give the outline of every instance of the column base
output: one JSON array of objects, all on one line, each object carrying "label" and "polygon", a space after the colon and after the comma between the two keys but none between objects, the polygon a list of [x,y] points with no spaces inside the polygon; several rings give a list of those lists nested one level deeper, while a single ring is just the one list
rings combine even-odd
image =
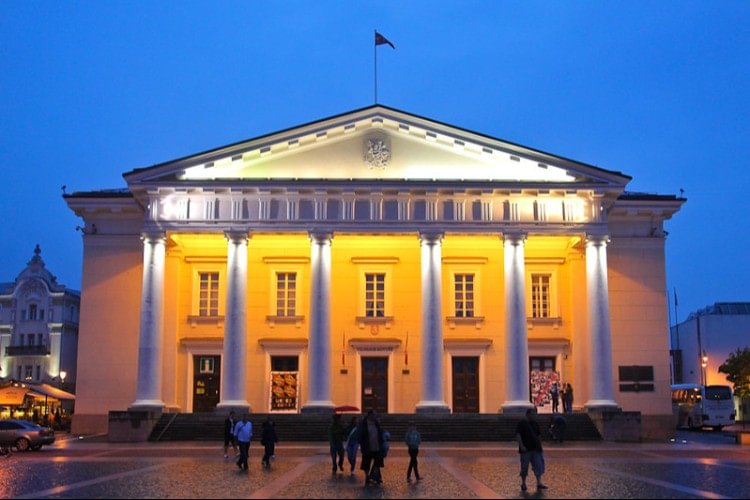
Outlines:
[{"label": "column base", "polygon": [[131,404],[127,411],[142,411],[159,412],[163,412],[166,406],[164,402],[160,400],[137,400]]},{"label": "column base", "polygon": [[422,401],[417,404],[415,410],[416,413],[422,413],[420,414],[431,413],[446,414],[452,412],[448,406],[445,402],[441,401]]},{"label": "column base", "polygon": [[252,413],[251,406],[247,401],[237,400],[226,400],[218,403],[214,412],[222,414],[226,414],[228,415],[230,411],[235,411],[238,415],[242,415],[244,413]]},{"label": "column base", "polygon": [[334,409],[335,407],[332,401],[312,401],[305,405],[301,409],[301,413],[314,414],[330,414],[334,413]]},{"label": "column base", "polygon": [[621,411],[621,409],[614,400],[590,400],[584,404],[584,408],[587,412],[590,411]]},{"label": "column base", "polygon": [[529,409],[534,409],[535,407],[531,402],[527,401],[508,401],[503,403],[499,411],[504,414],[524,414]]}]

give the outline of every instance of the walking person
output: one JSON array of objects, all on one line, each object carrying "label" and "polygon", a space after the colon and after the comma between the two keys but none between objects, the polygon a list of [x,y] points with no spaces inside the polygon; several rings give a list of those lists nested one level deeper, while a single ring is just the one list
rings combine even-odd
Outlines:
[{"label": "walking person", "polygon": [[565,411],[568,413],[572,413],[573,409],[573,403],[574,399],[573,394],[573,389],[569,382],[566,386],[564,400],[565,398]]},{"label": "walking person", "polygon": [[376,476],[379,468],[383,466],[382,448],[383,444],[383,438],[382,429],[374,411],[370,409],[359,427],[359,441],[362,452],[362,459],[361,468],[365,473],[365,487],[372,482],[377,483]]},{"label": "walking person", "polygon": [[337,470],[343,471],[344,453],[344,448],[343,444],[345,437],[345,431],[341,421],[341,414],[335,413],[333,416],[328,432],[331,459],[332,461],[332,474],[336,474]]},{"label": "walking person", "polygon": [[559,413],[559,401],[560,397],[558,383],[554,382],[550,390],[550,396],[552,404],[552,413]]},{"label": "walking person", "polygon": [[249,448],[253,433],[252,428],[252,423],[248,420],[248,416],[245,412],[242,417],[242,420],[235,425],[234,434],[236,440],[238,444],[240,453],[238,461],[236,463],[240,470],[248,470]]},{"label": "walking person", "polygon": [[407,481],[411,481],[411,474],[413,470],[417,482],[423,478],[419,474],[417,457],[419,452],[419,447],[421,443],[421,435],[417,430],[414,422],[409,422],[407,433],[405,435],[405,442],[407,446],[410,459],[407,471]]},{"label": "walking person", "polygon": [[357,458],[357,454],[359,447],[359,425],[358,418],[354,416],[349,426],[350,430],[347,436],[347,446],[346,448],[347,458],[350,465],[350,475],[354,475]]},{"label": "walking person", "polygon": [[548,487],[542,483],[542,477],[545,471],[545,466],[541,441],[541,435],[540,428],[535,419],[536,410],[532,408],[526,409],[525,418],[519,421],[516,427],[516,438],[519,446],[521,487],[522,492],[527,490],[526,479],[530,464],[536,478],[537,490],[547,489]]},{"label": "walking person", "polygon": [[262,426],[261,442],[264,447],[264,454],[262,460],[262,465],[267,468],[270,467],[270,461],[275,453],[275,444],[279,441],[275,429],[275,424],[269,415]]},{"label": "walking person", "polygon": [[234,435],[234,428],[236,424],[236,417],[234,411],[230,411],[229,415],[227,417],[224,422],[224,459],[228,458],[228,449],[231,444],[234,453],[236,457],[238,453],[236,441]]}]

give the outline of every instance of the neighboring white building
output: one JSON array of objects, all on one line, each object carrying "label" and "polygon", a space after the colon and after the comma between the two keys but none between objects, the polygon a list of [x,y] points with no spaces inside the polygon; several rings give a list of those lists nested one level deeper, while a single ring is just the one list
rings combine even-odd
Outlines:
[{"label": "neighboring white building", "polygon": [[34,255],[25,268],[12,283],[0,283],[0,379],[26,381],[37,383],[48,382],[59,387],[64,385],[65,391],[74,392],[76,381],[77,349],[79,324],[80,292],[58,284],[55,276],[50,273],[40,255],[42,250],[36,245]]},{"label": "neighboring white building", "polygon": [[[720,373],[718,369],[734,351],[740,348],[750,347],[750,302],[718,302],[712,305],[691,313],[685,321],[671,327],[672,370],[674,383],[682,383],[729,384],[724,373]],[[747,419],[750,410],[746,402],[739,407],[738,418]]]}]

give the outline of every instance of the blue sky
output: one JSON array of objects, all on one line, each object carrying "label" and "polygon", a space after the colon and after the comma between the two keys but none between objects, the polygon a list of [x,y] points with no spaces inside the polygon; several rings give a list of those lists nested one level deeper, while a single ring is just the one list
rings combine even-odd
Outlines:
[{"label": "blue sky", "polygon": [[717,301],[750,301],[747,250],[750,232],[745,195],[750,182],[750,2],[642,2],[426,1],[288,2],[2,1],[0,5],[0,213],[3,217],[0,244],[0,281],[12,281],[30,259],[35,243],[40,243],[47,266],[65,286],[81,287],[82,243],[77,219],[62,200],[62,184],[69,192],[125,187],[122,173],[373,104],[373,30],[378,28],[397,48],[378,47],[379,103],[632,176],[628,190],[683,195],[689,200],[667,226],[667,282],[679,297],[678,317]]}]

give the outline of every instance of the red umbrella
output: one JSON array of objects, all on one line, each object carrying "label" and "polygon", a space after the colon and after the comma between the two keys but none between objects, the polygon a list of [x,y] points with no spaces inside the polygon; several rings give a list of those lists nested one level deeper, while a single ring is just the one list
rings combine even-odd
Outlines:
[{"label": "red umbrella", "polygon": [[343,406],[338,406],[334,408],[334,411],[338,413],[347,412],[353,412],[360,413],[360,409],[358,407],[350,405],[341,405]]}]

